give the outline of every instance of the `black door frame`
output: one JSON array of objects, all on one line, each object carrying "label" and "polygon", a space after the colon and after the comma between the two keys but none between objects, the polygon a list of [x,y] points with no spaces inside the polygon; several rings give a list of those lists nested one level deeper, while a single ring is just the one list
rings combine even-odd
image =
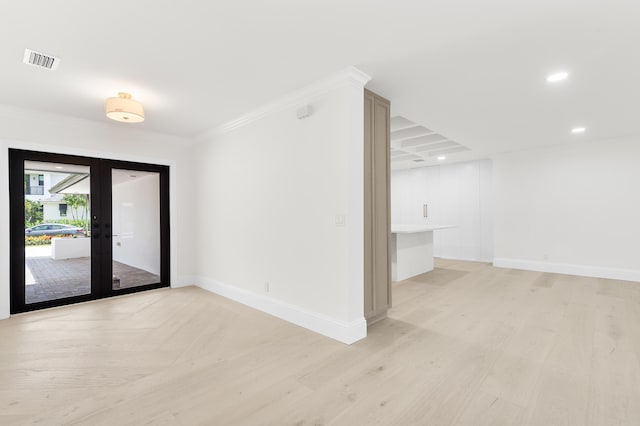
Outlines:
[{"label": "black door frame", "polygon": [[[44,152],[9,149],[10,234],[10,282],[11,314],[70,304],[170,286],[170,236],[169,213],[169,166]],[[91,194],[90,221],[91,231],[91,294],[26,304],[25,295],[24,195],[24,160],[89,166],[91,170],[90,190]],[[112,242],[111,238],[112,208],[112,169],[120,169],[160,173],[160,282],[141,286],[112,290]]]}]

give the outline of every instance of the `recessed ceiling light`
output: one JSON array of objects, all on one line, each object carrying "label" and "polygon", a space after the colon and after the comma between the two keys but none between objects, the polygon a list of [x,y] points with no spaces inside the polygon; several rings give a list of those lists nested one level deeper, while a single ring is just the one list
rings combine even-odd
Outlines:
[{"label": "recessed ceiling light", "polygon": [[55,169],[63,169],[63,167],[61,166],[55,166]]},{"label": "recessed ceiling light", "polygon": [[548,76],[547,79],[548,82],[556,82],[561,81],[567,78],[569,74],[566,72],[557,72],[559,73],[555,73]]},{"label": "recessed ceiling light", "polygon": [[571,130],[571,132],[575,134],[580,133],[582,133],[586,131],[586,128],[584,127],[576,127]]},{"label": "recessed ceiling light", "polygon": [[439,156],[436,158],[440,161],[442,161],[446,160],[446,156]]}]

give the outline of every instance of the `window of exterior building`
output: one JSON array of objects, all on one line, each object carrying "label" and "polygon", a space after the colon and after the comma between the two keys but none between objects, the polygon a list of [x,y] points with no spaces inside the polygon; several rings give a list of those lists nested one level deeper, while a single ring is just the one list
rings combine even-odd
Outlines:
[{"label": "window of exterior building", "polygon": [[59,204],[59,215],[62,217],[66,217],[67,215],[67,204]]}]

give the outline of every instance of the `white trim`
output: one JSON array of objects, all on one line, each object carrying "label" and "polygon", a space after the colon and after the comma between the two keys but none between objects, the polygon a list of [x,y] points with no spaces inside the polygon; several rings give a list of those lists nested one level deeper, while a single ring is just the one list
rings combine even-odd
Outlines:
[{"label": "white trim", "polygon": [[81,156],[102,159],[106,159],[126,161],[169,166],[175,169],[177,162],[173,159],[162,158],[124,153],[119,153],[115,151],[109,151],[97,149],[84,149],[58,144],[47,144],[35,142],[27,140],[21,140],[13,138],[4,138],[0,137],[0,146],[3,149],[16,149],[42,152],[47,153],[68,155]]},{"label": "white trim", "polygon": [[302,327],[347,344],[351,344],[366,337],[367,331],[367,326],[364,318],[348,322],[334,319],[321,314],[315,313],[281,301],[254,293],[244,289],[214,280],[201,277],[193,277],[197,286],[203,289],[269,314]]},{"label": "white trim", "polygon": [[492,258],[477,258],[465,257],[461,256],[457,257],[442,256],[434,255],[434,258],[438,259],[451,260],[467,261],[472,262],[487,263],[491,263],[495,260]]},{"label": "white trim", "polygon": [[591,277],[640,282],[640,270],[623,269],[585,265],[566,264],[517,259],[501,258],[495,258],[493,264],[496,267],[529,270],[533,271],[555,273]]},{"label": "white trim", "polygon": [[285,109],[308,103],[310,99],[313,99],[326,93],[345,83],[354,85],[361,88],[372,78],[352,65],[343,70],[324,79],[316,82],[299,90],[292,92],[233,120],[217,127],[199,134],[195,139],[200,142],[216,134],[226,133],[244,126],[261,119],[271,114],[276,113]]}]

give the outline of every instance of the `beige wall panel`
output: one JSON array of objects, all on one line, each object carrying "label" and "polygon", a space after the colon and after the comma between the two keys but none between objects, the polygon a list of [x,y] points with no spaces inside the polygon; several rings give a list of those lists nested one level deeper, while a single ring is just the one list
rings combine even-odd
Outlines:
[{"label": "beige wall panel", "polygon": [[390,197],[389,193],[390,179],[389,147],[390,141],[390,102],[383,98],[365,89],[365,121],[364,126],[365,178],[365,236],[364,240],[365,248],[365,316],[370,323],[385,317],[387,309],[391,306],[391,295],[389,257],[390,233]]}]

